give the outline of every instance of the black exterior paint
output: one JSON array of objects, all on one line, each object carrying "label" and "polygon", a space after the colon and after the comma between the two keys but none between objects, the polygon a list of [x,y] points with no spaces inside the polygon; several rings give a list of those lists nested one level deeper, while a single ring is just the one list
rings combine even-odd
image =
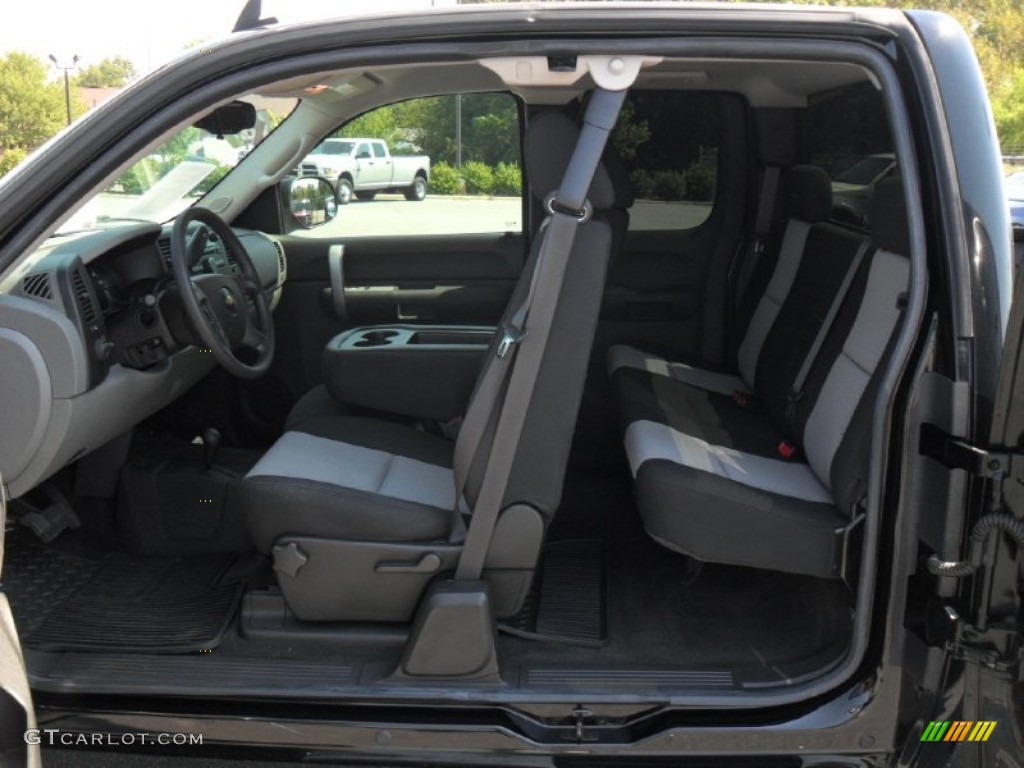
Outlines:
[{"label": "black exterior paint", "polygon": [[[169,125],[210,102],[267,76],[308,70],[348,49],[361,59],[435,57],[443,51],[475,55],[481,46],[507,53],[503,38],[589,37],[615,41],[679,29],[694,37],[719,34],[864,41],[896,58],[905,89],[919,100],[911,111],[922,174],[937,190],[933,214],[945,223],[928,234],[946,260],[950,306],[945,339],[952,376],[973,383],[975,435],[987,435],[1001,354],[1002,326],[1009,289],[1009,244],[997,233],[1007,231],[1005,207],[990,186],[994,135],[975,119],[985,103],[972,51],[963,36],[943,34],[940,16],[878,12],[732,11],[643,9],[631,14],[593,8],[574,12],[536,9],[482,13],[419,15],[400,24],[352,21],[243,35],[207,54],[189,56],[178,67],[165,68],[68,131],[65,141],[52,145],[31,165],[0,183],[0,206],[13,224],[0,229],[0,264],[5,264],[38,237],[51,217],[115,169],[115,157],[140,149]],[[387,696],[336,705],[243,701],[231,698],[202,702],[137,698],[40,695],[37,700],[45,726],[84,731],[201,730],[209,741],[248,746],[255,757],[271,746],[328,756],[371,757],[376,761],[455,762],[549,765],[581,765],[599,754],[628,765],[642,765],[645,758],[703,755],[702,765],[742,765],[727,755],[750,754],[751,765],[802,765],[827,759],[834,765],[885,765],[906,738],[913,739],[927,699],[940,699],[945,687],[959,676],[942,651],[917,646],[902,627],[902,606],[882,599],[876,609],[868,652],[856,676],[843,687],[800,702],[758,710],[692,711],[669,702],[589,703],[558,696],[544,702],[491,694],[451,696],[428,690],[395,706]],[[919,668],[935,688],[910,695],[904,675],[907,667]],[[593,712],[580,743],[572,708],[581,702]],[[883,589],[895,579],[880,578]]]}]

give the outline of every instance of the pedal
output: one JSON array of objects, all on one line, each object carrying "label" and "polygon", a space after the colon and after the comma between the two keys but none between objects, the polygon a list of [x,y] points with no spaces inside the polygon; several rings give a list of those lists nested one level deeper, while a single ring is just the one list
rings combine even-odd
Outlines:
[{"label": "pedal", "polygon": [[22,499],[19,505],[30,509],[19,517],[18,523],[32,531],[43,543],[50,543],[62,533],[69,529],[76,529],[80,527],[80,520],[64,495],[54,486],[48,483],[39,489],[47,498],[51,502],[45,507],[39,508]]}]

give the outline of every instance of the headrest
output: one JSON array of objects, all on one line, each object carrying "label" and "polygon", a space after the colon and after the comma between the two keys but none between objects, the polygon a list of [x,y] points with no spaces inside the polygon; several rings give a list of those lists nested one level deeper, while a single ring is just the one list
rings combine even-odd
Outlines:
[{"label": "headrest", "polygon": [[[576,123],[564,113],[555,111],[544,111],[532,117],[527,127],[524,144],[524,164],[532,193],[540,202],[558,188],[569,162],[580,132]],[[597,168],[588,197],[593,208],[597,210],[615,207],[617,202],[615,187],[603,162]]]},{"label": "headrest", "polygon": [[910,249],[908,218],[902,183],[898,177],[889,177],[878,183],[875,187],[871,205],[870,221],[872,229],[872,236],[875,243],[881,249],[904,256],[909,255]]},{"label": "headrest", "polygon": [[832,192],[830,178],[824,169],[813,165],[796,165],[786,171],[783,186],[785,212],[786,216],[810,223],[814,223],[828,219],[831,213],[832,203]]}]

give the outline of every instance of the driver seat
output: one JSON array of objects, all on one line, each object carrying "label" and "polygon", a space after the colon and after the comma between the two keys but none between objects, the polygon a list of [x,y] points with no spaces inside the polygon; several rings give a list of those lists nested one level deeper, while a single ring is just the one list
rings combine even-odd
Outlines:
[{"label": "driver seat", "polygon": [[[346,414],[320,387],[301,401],[291,413],[286,431],[241,481],[238,490],[254,545],[272,556],[280,587],[291,611],[300,619],[310,621],[409,621],[427,584],[454,569],[461,553],[462,518],[456,511],[455,484],[452,467],[455,443],[403,423]],[[497,619],[517,614],[529,591],[547,524],[560,502],[565,471],[604,286],[614,229],[602,214],[620,207],[613,180],[603,165],[598,167],[588,196],[595,216],[578,227],[548,340],[485,563],[483,578],[490,585],[492,611]],[[524,139],[524,162],[534,197],[540,202],[559,185],[580,134],[576,122],[554,110],[533,116]],[[491,446],[497,439],[497,407],[472,463],[464,495],[470,509],[474,507]],[[503,323],[525,299],[545,232],[540,231],[503,317]],[[497,337],[485,357],[484,370],[497,352]]]}]

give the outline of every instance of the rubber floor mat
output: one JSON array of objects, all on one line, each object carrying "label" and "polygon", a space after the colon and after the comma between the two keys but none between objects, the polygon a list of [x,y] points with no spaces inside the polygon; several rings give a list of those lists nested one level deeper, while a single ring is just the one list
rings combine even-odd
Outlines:
[{"label": "rubber floor mat", "polygon": [[606,641],[606,582],[604,542],[598,538],[549,542],[543,549],[539,571],[530,594],[519,614],[503,623],[499,623],[499,629],[509,634],[536,640],[573,645],[600,646]]},{"label": "rubber floor mat", "polygon": [[5,564],[5,585],[25,646],[48,651],[99,651],[185,653],[208,650],[218,645],[239,604],[244,582],[225,577],[235,559],[232,554],[169,558],[145,558],[113,553],[94,559],[71,555],[49,547],[30,547]]}]

